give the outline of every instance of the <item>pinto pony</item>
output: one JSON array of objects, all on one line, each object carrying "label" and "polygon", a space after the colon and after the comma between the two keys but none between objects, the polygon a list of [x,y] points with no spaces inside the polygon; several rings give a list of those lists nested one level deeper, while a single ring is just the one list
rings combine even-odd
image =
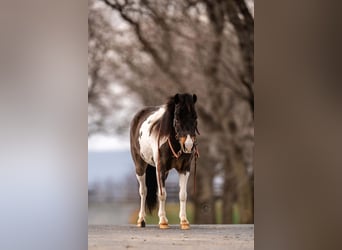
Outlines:
[{"label": "pinto pony", "polygon": [[165,210],[166,193],[165,184],[169,171],[173,168],[176,169],[179,175],[179,190],[180,209],[179,216],[181,229],[189,229],[190,227],[186,214],[187,184],[190,173],[191,163],[194,158],[196,167],[196,160],[199,155],[196,145],[196,132],[199,134],[197,127],[197,117],[195,105],[198,96],[187,94],[177,94],[170,98],[166,104],[154,107],[147,107],[138,112],[134,117],[131,123],[130,134],[131,155],[135,164],[136,174],[139,184],[139,192],[141,199],[140,210],[137,225],[139,227],[145,227],[145,204],[150,212],[157,206],[157,197],[159,201],[159,208],[158,212],[159,220],[159,228],[164,229],[169,228]]}]

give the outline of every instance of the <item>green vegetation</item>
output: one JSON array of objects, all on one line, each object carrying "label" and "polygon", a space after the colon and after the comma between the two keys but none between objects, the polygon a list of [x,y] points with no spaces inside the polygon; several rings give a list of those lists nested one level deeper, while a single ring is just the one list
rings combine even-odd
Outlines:
[{"label": "green vegetation", "polygon": [[[220,200],[215,203],[215,207],[216,211],[215,210],[216,216],[216,224],[221,224],[223,223],[222,218],[222,201]],[[239,224],[241,222],[240,219],[239,209],[238,204],[235,203],[233,206],[233,211],[232,218],[233,224]]]}]

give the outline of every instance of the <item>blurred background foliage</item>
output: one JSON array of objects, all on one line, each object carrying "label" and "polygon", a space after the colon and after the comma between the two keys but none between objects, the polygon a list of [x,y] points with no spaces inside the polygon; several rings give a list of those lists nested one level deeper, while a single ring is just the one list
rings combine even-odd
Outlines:
[{"label": "blurred background foliage", "polygon": [[[196,194],[193,193],[193,178],[189,179],[188,195],[190,204],[188,209],[190,220],[195,223],[254,223],[254,173],[253,160],[254,138],[254,1],[231,0],[88,0],[88,132],[89,138],[99,133],[128,135],[129,122],[133,114],[144,105],[159,105],[165,103],[167,97],[179,92],[195,93],[198,97],[197,107],[199,130],[202,134],[198,137],[200,156],[197,168]],[[135,174],[132,166],[132,177],[127,177],[134,185],[134,190],[128,193],[135,198],[138,210],[138,190],[134,180]],[[178,213],[177,209],[170,204],[169,210]],[[134,223],[136,218],[133,212],[130,222]]]}]

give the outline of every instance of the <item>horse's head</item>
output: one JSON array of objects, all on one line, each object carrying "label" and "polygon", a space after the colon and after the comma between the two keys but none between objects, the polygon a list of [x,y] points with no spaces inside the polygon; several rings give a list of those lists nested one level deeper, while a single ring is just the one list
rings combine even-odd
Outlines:
[{"label": "horse's head", "polygon": [[175,130],[175,135],[180,144],[182,152],[187,153],[191,153],[196,141],[196,132],[199,133],[197,129],[197,115],[195,109],[195,104],[197,99],[197,95],[183,94],[176,94],[174,97],[175,108],[174,115],[173,125]]}]

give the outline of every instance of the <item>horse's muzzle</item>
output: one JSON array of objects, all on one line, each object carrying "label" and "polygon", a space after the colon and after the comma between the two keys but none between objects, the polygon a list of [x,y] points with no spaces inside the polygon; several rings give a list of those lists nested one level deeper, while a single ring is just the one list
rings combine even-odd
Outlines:
[{"label": "horse's muzzle", "polygon": [[188,154],[192,153],[192,151],[194,144],[194,139],[188,135],[186,136],[188,137],[181,137],[180,139],[180,143],[182,152]]}]

